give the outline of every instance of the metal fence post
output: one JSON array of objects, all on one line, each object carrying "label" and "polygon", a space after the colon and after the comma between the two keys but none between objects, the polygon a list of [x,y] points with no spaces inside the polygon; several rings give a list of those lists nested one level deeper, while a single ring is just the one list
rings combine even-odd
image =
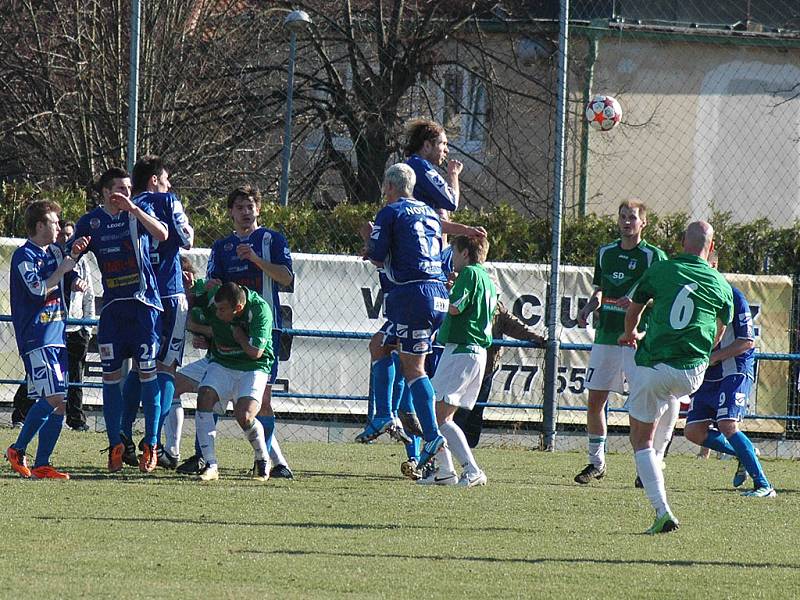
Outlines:
[{"label": "metal fence post", "polygon": [[139,68],[140,42],[141,4],[140,0],[132,0],[131,24],[130,33],[130,74],[128,124],[127,165],[128,173],[132,172],[136,160],[138,113],[138,90]]},{"label": "metal fence post", "polygon": [[567,76],[569,0],[560,0],[560,27],[558,61],[558,79],[556,115],[552,227],[551,267],[547,313],[548,339],[546,352],[543,424],[543,449],[549,451],[554,450],[556,427],[557,398],[556,387],[560,344],[557,329],[559,314],[559,273],[561,246],[561,224],[564,188],[565,147]]}]

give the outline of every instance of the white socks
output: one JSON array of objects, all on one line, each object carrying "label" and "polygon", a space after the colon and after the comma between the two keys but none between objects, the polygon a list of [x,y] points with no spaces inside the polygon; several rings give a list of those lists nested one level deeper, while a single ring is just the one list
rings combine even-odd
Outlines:
[{"label": "white socks", "polygon": [[665,451],[672,437],[673,431],[679,415],[680,407],[680,401],[675,399],[671,399],[668,404],[667,409],[659,418],[657,422],[653,440],[653,446],[659,463],[663,462]]},{"label": "white socks", "polygon": [[180,446],[184,417],[184,410],[179,399],[173,401],[164,423],[163,429],[165,437],[165,446],[166,450],[171,456],[178,457],[180,454]]},{"label": "white socks", "polygon": [[657,518],[670,511],[667,501],[663,473],[655,452],[654,448],[646,448],[635,453],[635,462],[638,474],[641,480],[646,494],[656,512]]},{"label": "white socks", "polygon": [[588,457],[589,463],[600,469],[605,465],[605,454],[606,436],[589,434],[588,443]]},{"label": "white socks", "polygon": [[255,460],[267,460],[267,450],[263,426],[257,419],[253,419],[249,428],[243,430],[246,439],[249,441],[255,452]]},{"label": "white socks", "polygon": [[445,438],[449,449],[466,472],[479,473],[480,469],[477,464],[463,432],[453,421],[446,421],[439,426],[440,431]]},{"label": "white socks", "polygon": [[212,412],[203,412],[197,411],[195,414],[195,422],[198,439],[202,455],[206,463],[215,465],[217,462],[215,451],[216,428]]}]

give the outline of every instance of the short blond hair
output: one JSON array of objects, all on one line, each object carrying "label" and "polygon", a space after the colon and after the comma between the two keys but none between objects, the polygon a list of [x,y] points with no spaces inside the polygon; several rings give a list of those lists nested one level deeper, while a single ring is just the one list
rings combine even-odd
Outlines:
[{"label": "short blond hair", "polygon": [[640,218],[644,220],[646,217],[647,211],[647,207],[644,202],[638,199],[635,198],[622,201],[619,205],[618,210],[618,216],[623,208],[638,209],[638,214]]}]

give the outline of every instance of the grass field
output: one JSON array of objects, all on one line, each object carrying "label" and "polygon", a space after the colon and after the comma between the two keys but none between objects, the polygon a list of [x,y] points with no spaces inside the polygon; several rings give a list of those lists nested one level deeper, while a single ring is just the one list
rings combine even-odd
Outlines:
[{"label": "grass field", "polygon": [[[678,532],[653,537],[641,534],[652,522],[652,512],[642,491],[633,488],[634,470],[631,455],[611,455],[609,476],[600,484],[579,488],[571,479],[585,462],[577,452],[548,454],[522,450],[479,450],[476,455],[489,476],[489,486],[473,489],[421,487],[399,477],[401,445],[283,444],[297,477],[294,481],[253,482],[245,476],[252,452],[243,440],[220,439],[221,481],[202,484],[162,471],[147,477],[128,467],[121,477],[105,474],[102,434],[65,432],[53,458],[73,474],[71,482],[21,481],[4,464],[0,480],[3,561],[0,565],[0,597],[7,598],[373,598],[764,598],[795,598],[800,580],[800,463],[787,461],[765,461],[767,472],[779,492],[777,499],[747,499],[729,488],[735,463],[670,456],[666,480],[672,506],[683,525]],[[2,448],[8,447],[16,431],[0,430]]]}]

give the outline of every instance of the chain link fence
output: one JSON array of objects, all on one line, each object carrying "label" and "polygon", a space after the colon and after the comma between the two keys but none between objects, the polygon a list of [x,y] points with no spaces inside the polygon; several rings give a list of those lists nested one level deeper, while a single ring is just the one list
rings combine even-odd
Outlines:
[{"label": "chain link fence", "polygon": [[[237,0],[185,1],[142,2],[138,97],[138,154],[160,154],[170,163],[173,187],[183,201],[198,236],[191,258],[203,275],[210,245],[233,229],[223,196],[244,182],[258,185],[265,199],[259,223],[285,233],[294,257],[295,289],[282,293],[286,328],[274,403],[280,439],[350,440],[367,415],[369,388],[368,338],[383,323],[376,271],[359,259],[358,225],[376,213],[384,167],[403,158],[403,126],[410,117],[427,116],[444,124],[450,141],[450,157],[463,161],[461,208],[452,219],[488,227],[492,268],[509,311],[540,334],[545,335],[555,124],[558,2],[432,2],[411,9],[400,2],[318,1],[260,3]],[[558,375],[559,431],[580,436],[585,420],[585,369],[593,330],[578,327],[575,315],[591,294],[591,265],[596,247],[616,236],[613,217],[620,199],[641,197],[653,215],[645,236],[674,252],[687,219],[707,218],[718,228],[722,271],[741,271],[731,279],[757,307],[758,349],[763,355],[796,352],[796,265],[800,124],[800,9],[788,0],[571,2],[563,268],[558,315],[563,350]],[[126,163],[130,1],[90,1],[70,6],[54,1],[9,0],[0,43],[0,157],[6,235],[19,237],[21,203],[33,196],[59,193],[68,219],[75,219],[94,203],[89,184],[107,166]],[[513,346],[503,350],[484,417],[507,436],[487,439],[534,445],[542,415],[544,350]],[[762,360],[750,412],[782,418],[749,420],[747,426],[773,441],[775,454],[800,454],[796,446],[798,403],[790,362]],[[282,167],[290,37],[282,21],[293,8],[307,11],[312,24],[297,34],[288,208],[277,205]],[[621,123],[608,133],[588,129],[584,114],[587,101],[596,93],[615,97],[623,109]],[[6,382],[22,376],[9,323],[4,323],[0,370]],[[611,401],[611,426],[625,426],[624,397]],[[99,384],[99,363],[93,353],[87,382]],[[0,249],[6,265],[17,241],[6,240]],[[7,279],[0,295],[4,315],[9,313]],[[100,390],[88,388],[86,401],[97,407]],[[15,385],[5,384],[4,400],[10,401]]]}]

